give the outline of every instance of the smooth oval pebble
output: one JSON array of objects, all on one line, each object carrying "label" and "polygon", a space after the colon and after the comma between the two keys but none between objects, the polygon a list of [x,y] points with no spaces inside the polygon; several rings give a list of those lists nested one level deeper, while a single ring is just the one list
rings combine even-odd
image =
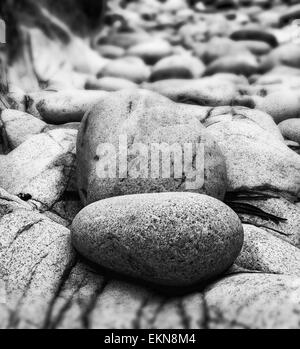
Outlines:
[{"label": "smooth oval pebble", "polygon": [[294,119],[289,119],[282,122],[278,125],[281,132],[285,139],[287,139],[295,142],[300,143],[300,118],[292,118]]},{"label": "smooth oval pebble", "polygon": [[105,268],[120,273],[157,284],[182,287],[193,285],[212,278],[226,271],[234,262],[242,248],[243,240],[243,227],[237,215],[223,203],[211,197],[199,194],[187,193],[163,193],[159,194],[145,194],[117,197],[99,201],[83,209],[76,217],[72,225],[72,241],[74,246],[83,256]]}]

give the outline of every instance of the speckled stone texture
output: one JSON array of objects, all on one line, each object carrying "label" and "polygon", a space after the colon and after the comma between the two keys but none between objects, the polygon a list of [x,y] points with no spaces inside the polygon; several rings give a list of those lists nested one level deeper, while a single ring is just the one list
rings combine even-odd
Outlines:
[{"label": "speckled stone texture", "polygon": [[237,265],[245,269],[258,271],[266,273],[270,273],[279,274],[300,276],[300,250],[288,243],[276,237],[262,229],[249,225],[244,225],[244,241],[243,248],[235,263]]},{"label": "speckled stone texture", "polygon": [[41,328],[46,325],[49,308],[55,298],[66,272],[75,262],[75,254],[70,242],[70,235],[69,230],[39,214],[25,209],[19,209],[6,215],[0,220],[0,280],[5,286],[6,302],[1,305],[0,328]]},{"label": "speckled stone texture", "polygon": [[241,112],[234,114],[232,118],[225,116],[220,116],[215,123],[207,124],[207,129],[218,141],[218,143],[226,159],[228,182],[228,191],[236,191],[245,189],[250,190],[270,190],[280,194],[294,199],[300,196],[300,156],[287,147],[282,140],[278,138],[278,134],[273,135],[264,128],[258,123],[243,114],[242,109]]},{"label": "speckled stone texture", "polygon": [[205,297],[206,305],[209,310],[208,316],[211,329],[298,329],[300,324],[299,322],[300,300],[300,278],[296,278],[291,276],[260,274],[239,274],[233,276],[227,277],[208,288],[205,293]]},{"label": "speckled stone texture", "polygon": [[[222,200],[225,194],[227,181],[225,161],[214,138],[209,135],[197,119],[195,115],[203,114],[203,109],[198,110],[195,105],[188,108],[181,104],[176,104],[165,98],[149,91],[136,90],[113,93],[98,104],[85,116],[80,129],[77,142],[78,176],[78,188],[84,205],[110,197],[131,194],[156,192],[191,191],[204,193]],[[136,177],[135,169],[139,170],[139,163],[141,155],[137,150],[140,143],[147,147],[150,152],[152,146],[156,144],[178,145],[181,153],[187,143],[193,147],[193,155],[196,155],[196,145],[201,144],[203,151],[198,157],[187,157],[179,165],[184,167],[180,178],[175,178],[174,171],[179,169],[175,162],[171,166],[170,178],[164,178],[160,172],[157,178],[152,178],[152,169],[155,165],[151,154],[149,161],[148,174],[142,169]],[[114,173],[112,177],[104,178],[98,175],[98,167],[104,162],[114,169],[116,164],[118,171],[120,163],[119,158],[127,155],[128,162],[127,173]],[[116,152],[117,158],[111,156],[107,161],[107,155],[100,153],[107,143],[111,144]],[[127,150],[122,148],[122,155],[119,151],[119,136],[127,136]],[[190,178],[197,175],[205,181],[197,186],[196,178]],[[196,188],[188,188],[189,183],[193,184],[193,180]],[[162,169],[162,160],[159,160],[159,168]],[[202,174],[204,170],[204,178]]]},{"label": "speckled stone texture", "polygon": [[273,198],[266,200],[258,200],[252,201],[242,200],[241,203],[254,204],[258,208],[264,211],[274,215],[281,218],[286,220],[278,223],[276,223],[270,220],[266,220],[254,215],[244,213],[239,215],[243,222],[245,223],[258,226],[275,236],[293,245],[298,248],[300,248],[300,207],[296,205],[292,202],[283,198]]},{"label": "speckled stone texture", "polygon": [[233,263],[241,249],[243,241],[243,228],[238,218],[234,212],[220,201],[204,195],[187,193],[163,193],[161,194],[145,194],[113,198],[97,202],[87,207],[78,214],[72,225],[72,241],[77,250],[87,258],[106,268],[137,278],[163,285],[188,286],[215,277],[228,269]]},{"label": "speckled stone texture", "polygon": [[[74,19],[79,12],[73,0],[74,11],[57,18],[56,11],[48,13],[42,5],[54,0],[13,0],[31,4],[32,14],[20,12],[22,38],[26,40],[8,66],[9,94],[0,103],[0,328],[9,329],[231,329],[300,328],[300,141],[299,137],[300,97],[300,26],[292,20],[300,18],[300,5],[294,0],[153,0],[123,1],[124,7],[113,6],[102,26],[91,33],[82,21]],[[139,157],[134,152],[136,143],[200,143],[205,145],[204,160],[199,166],[204,172],[204,186],[189,190],[187,176],[158,179],[133,178],[131,170],[137,169]],[[105,142],[118,146],[118,135],[128,135],[129,179],[100,179],[96,170],[101,159],[98,144]],[[76,33],[63,21],[69,16],[76,21]],[[79,128],[78,155],[76,160],[76,139]],[[91,11],[89,0],[83,6]],[[115,161],[111,156],[107,162],[111,164]]]},{"label": "speckled stone texture", "polygon": [[85,112],[91,108],[93,104],[95,104],[105,95],[105,91],[93,91],[68,90],[64,91],[45,91],[29,94],[27,95],[28,102],[27,111],[51,124],[61,124],[73,122],[80,122],[84,116]]}]

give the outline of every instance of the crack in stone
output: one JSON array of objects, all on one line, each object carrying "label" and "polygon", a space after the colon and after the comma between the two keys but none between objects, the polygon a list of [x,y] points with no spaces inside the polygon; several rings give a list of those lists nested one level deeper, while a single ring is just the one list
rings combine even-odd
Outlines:
[{"label": "crack in stone", "polygon": [[92,298],[89,305],[87,306],[85,311],[83,313],[81,318],[83,326],[86,329],[91,329],[90,316],[94,309],[94,307],[98,300],[101,296],[108,285],[110,281],[110,279],[104,279],[103,282],[100,287],[96,290],[95,295],[95,297],[92,297]]},{"label": "crack in stone", "polygon": [[74,259],[71,260],[67,266],[66,266],[62,276],[61,276],[59,284],[56,291],[51,299],[47,314],[46,315],[44,323],[42,327],[44,329],[48,329],[52,328],[51,321],[52,314],[55,303],[57,299],[61,293],[72,272],[72,271],[75,267],[78,261],[77,254]]}]

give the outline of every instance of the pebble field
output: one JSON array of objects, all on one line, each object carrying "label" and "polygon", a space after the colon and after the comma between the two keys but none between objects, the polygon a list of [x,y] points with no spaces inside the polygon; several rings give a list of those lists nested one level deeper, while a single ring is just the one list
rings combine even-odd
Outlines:
[{"label": "pebble field", "polygon": [[[71,30],[68,25],[45,9],[39,14],[50,23],[51,35],[39,26],[23,26],[24,33],[29,41],[30,53],[8,66],[8,90],[0,104],[0,329],[300,329],[300,5],[298,1],[270,0],[162,0],[120,1],[108,0],[108,6],[101,28],[89,39]],[[24,61],[29,60],[32,69],[26,68]]]}]

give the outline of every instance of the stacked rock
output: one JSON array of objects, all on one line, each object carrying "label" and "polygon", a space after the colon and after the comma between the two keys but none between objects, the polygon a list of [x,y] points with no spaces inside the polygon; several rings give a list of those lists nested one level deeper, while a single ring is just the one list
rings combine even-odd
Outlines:
[{"label": "stacked rock", "polygon": [[11,109],[1,110],[0,201],[0,285],[5,284],[8,305],[1,305],[0,328],[294,328],[299,326],[300,253],[300,31],[297,20],[300,15],[299,5],[281,0],[190,1],[186,0],[143,0],[114,2],[101,30],[90,46],[58,21],[52,21],[68,38],[63,45],[36,28],[28,28],[34,69],[40,88],[33,89],[16,62],[9,68],[10,90],[6,97]]}]

